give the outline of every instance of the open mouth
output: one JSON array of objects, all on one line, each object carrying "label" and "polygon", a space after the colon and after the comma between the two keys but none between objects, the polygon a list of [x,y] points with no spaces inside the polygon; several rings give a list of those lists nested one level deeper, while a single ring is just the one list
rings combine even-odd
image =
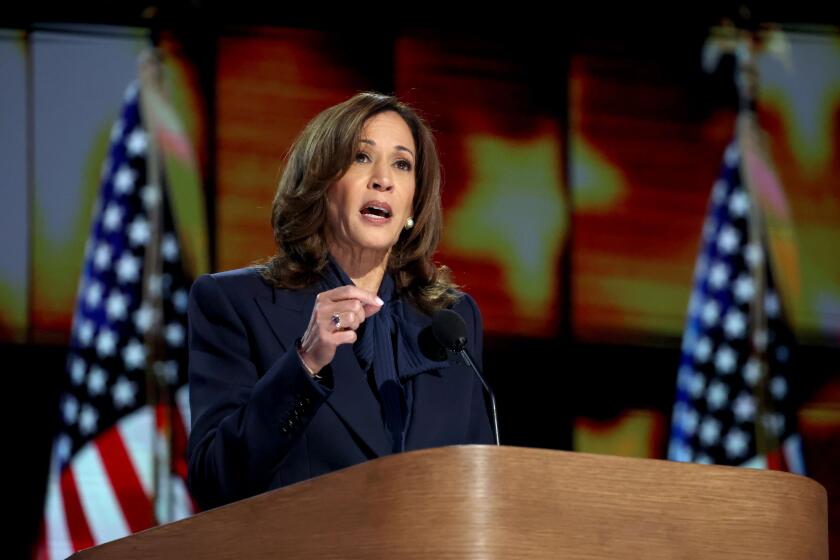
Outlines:
[{"label": "open mouth", "polygon": [[386,203],[376,201],[372,201],[365,204],[360,211],[364,215],[376,217],[383,219],[387,219],[392,216],[391,207]]}]

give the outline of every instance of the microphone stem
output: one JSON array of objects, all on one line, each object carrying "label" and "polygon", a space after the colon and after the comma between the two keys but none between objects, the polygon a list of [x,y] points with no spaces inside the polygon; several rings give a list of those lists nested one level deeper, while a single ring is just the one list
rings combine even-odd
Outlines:
[{"label": "microphone stem", "polygon": [[469,367],[471,367],[481,382],[485,390],[490,398],[492,411],[493,427],[494,434],[496,445],[500,446],[498,423],[495,398],[493,391],[490,388],[469,355],[466,349],[460,350],[460,354]]}]

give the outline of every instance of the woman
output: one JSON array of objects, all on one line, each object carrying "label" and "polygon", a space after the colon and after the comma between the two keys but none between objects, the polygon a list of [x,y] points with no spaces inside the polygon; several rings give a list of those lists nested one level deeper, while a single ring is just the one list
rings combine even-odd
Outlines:
[{"label": "woman", "polygon": [[465,319],[471,353],[481,363],[483,326],[475,300],[452,285],[447,267],[436,267],[431,259],[441,235],[440,170],[434,139],[428,127],[411,109],[393,97],[364,92],[317,115],[294,142],[274,200],[272,218],[277,253],[264,265],[199,277],[191,291],[189,309],[190,333],[189,377],[192,424],[189,445],[189,486],[200,507],[210,508],[395,452],[453,444],[492,443],[493,437],[482,387],[470,370],[435,342],[430,329],[432,313],[451,307]]}]

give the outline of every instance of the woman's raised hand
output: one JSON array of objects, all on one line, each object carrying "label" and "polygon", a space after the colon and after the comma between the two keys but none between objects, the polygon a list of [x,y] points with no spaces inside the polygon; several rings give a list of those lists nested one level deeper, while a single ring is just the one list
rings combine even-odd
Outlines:
[{"label": "woman's raised hand", "polygon": [[346,285],[317,294],[315,303],[308,326],[302,338],[299,351],[301,359],[313,373],[317,373],[333,360],[338,345],[352,343],[357,339],[356,331],[364,320],[379,311],[383,304],[382,300],[372,293],[352,285]]}]

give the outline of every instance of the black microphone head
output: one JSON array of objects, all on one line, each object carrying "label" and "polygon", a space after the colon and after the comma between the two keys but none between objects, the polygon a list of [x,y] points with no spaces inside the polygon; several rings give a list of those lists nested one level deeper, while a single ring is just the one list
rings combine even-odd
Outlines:
[{"label": "black microphone head", "polygon": [[435,313],[432,323],[432,329],[435,337],[442,346],[454,352],[459,352],[464,349],[467,341],[466,334],[466,326],[464,321],[459,314],[451,310],[444,309]]}]

